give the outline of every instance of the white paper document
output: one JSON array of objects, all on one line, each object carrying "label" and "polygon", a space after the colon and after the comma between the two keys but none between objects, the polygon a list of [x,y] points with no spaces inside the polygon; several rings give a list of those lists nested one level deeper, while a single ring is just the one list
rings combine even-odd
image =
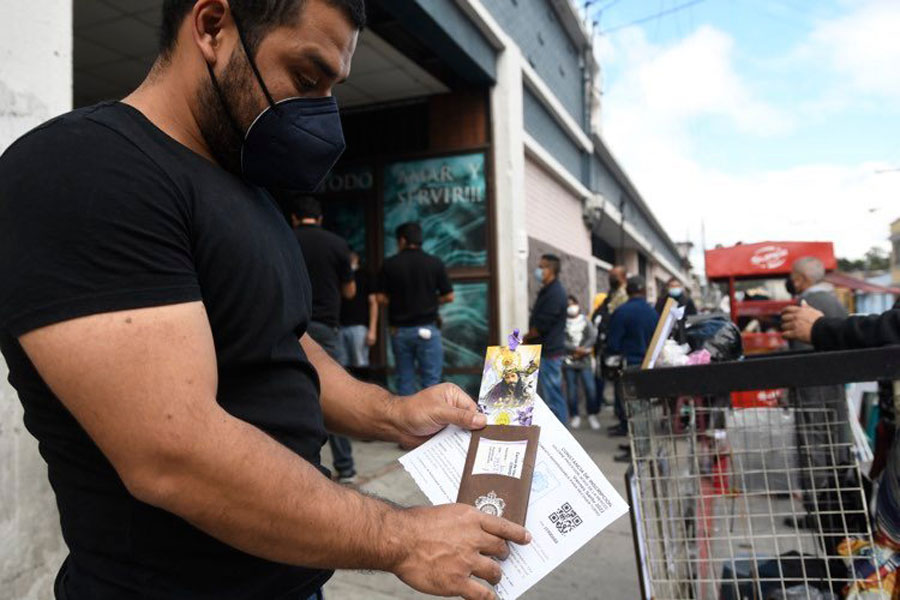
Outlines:
[{"label": "white paper document", "polygon": [[[495,589],[501,600],[514,600],[548,574],[567,558],[628,510],[628,506],[577,441],[553,414],[541,399],[536,398],[533,423],[541,427],[540,441],[536,459],[526,525],[533,538],[531,543],[525,546],[510,544],[510,556],[501,563],[503,577]],[[471,434],[456,427],[448,427],[426,443],[400,458],[401,463],[433,504],[455,503],[462,476]],[[515,448],[494,448],[482,463],[492,472],[509,469],[510,459],[515,453]]]}]

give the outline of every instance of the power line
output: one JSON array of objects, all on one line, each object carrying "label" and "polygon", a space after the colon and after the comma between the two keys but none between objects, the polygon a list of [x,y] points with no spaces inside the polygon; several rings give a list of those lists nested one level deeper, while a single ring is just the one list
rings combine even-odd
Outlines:
[{"label": "power line", "polygon": [[601,35],[607,35],[618,30],[637,25],[674,13],[702,2],[705,0],[692,0],[682,4],[663,11],[620,25],[600,32]]}]

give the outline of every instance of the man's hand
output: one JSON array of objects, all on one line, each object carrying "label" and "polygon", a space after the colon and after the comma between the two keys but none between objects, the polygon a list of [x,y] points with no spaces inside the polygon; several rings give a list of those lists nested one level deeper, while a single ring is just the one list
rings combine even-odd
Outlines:
[{"label": "man's hand", "polygon": [[822,312],[815,309],[810,306],[804,301],[801,306],[789,306],[783,309],[782,314],[782,330],[784,339],[795,340],[807,343],[811,343],[811,335],[813,324],[820,318],[824,316]]},{"label": "man's hand", "polygon": [[443,383],[428,388],[412,396],[395,398],[391,401],[389,420],[393,430],[393,438],[405,448],[413,448],[423,443],[446,426],[452,424],[468,430],[480,429],[486,425],[486,417],[478,411],[476,403],[455,384]]},{"label": "man's hand", "polygon": [[370,328],[368,328],[365,340],[368,347],[374,346],[376,342],[376,331]]},{"label": "man's hand", "polygon": [[408,585],[424,593],[442,596],[459,596],[467,600],[493,600],[496,596],[492,590],[470,577],[475,576],[495,585],[501,580],[500,566],[493,558],[505,559],[509,553],[507,541],[522,545],[531,542],[531,535],[522,527],[502,518],[482,513],[469,506],[457,504],[415,508],[392,514],[390,518],[398,520],[397,529],[404,532],[401,555],[390,570]]}]

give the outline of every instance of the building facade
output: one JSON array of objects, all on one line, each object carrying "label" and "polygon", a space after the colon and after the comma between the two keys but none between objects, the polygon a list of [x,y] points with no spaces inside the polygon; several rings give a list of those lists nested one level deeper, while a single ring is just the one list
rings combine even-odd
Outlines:
[{"label": "building facade", "polygon": [[[599,72],[588,36],[570,0],[368,0],[371,24],[361,36],[351,76],[335,93],[341,106],[348,150],[319,192],[326,210],[326,226],[346,237],[372,272],[395,250],[394,229],[403,221],[418,220],[426,233],[425,249],[444,259],[455,286],[456,302],[442,308],[447,377],[472,390],[478,384],[484,347],[503,339],[513,328],[527,328],[529,307],[539,286],[531,275],[541,254],[551,252],[562,257],[562,282],[585,305],[607,286],[606,272],[617,262],[647,278],[652,301],[660,284],[673,275],[687,282],[681,256],[598,132]],[[124,96],[143,78],[154,58],[161,0],[122,2],[108,0],[37,0],[27,3],[4,3],[0,14],[0,151],[36,124],[70,109]],[[0,583],[13,582],[16,598],[46,598],[62,548],[44,468],[32,439],[25,433],[14,392],[3,383],[0,390],[0,532],[11,542],[0,546]],[[382,334],[375,361],[390,375],[391,359]]]}]

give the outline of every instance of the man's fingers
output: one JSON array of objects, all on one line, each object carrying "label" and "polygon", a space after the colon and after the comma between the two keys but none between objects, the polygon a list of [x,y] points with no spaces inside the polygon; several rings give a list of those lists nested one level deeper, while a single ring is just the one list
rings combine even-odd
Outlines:
[{"label": "man's fingers", "polygon": [[520,545],[525,545],[531,541],[531,535],[525,528],[505,519],[490,515],[482,514],[482,529],[488,533],[513,542]]},{"label": "man's fingers", "polygon": [[463,389],[456,385],[447,383],[446,386],[446,397],[450,400],[450,404],[455,407],[468,410],[477,411],[477,404]]},{"label": "man's fingers", "polygon": [[496,561],[488,557],[479,557],[476,562],[472,570],[472,574],[494,585],[498,584],[501,580],[502,574],[500,566]]},{"label": "man's fingers", "polygon": [[479,546],[480,551],[486,555],[496,557],[504,561],[509,556],[509,547],[505,540],[495,535],[485,533],[483,538]]},{"label": "man's fingers", "polygon": [[471,430],[483,428],[486,424],[486,416],[477,412],[474,408],[470,409],[465,409],[447,405],[441,405],[436,412],[436,419],[439,423],[444,425],[451,424],[456,425],[462,428]]},{"label": "man's fingers", "polygon": [[496,596],[493,591],[484,585],[472,579],[469,579],[463,584],[460,595],[466,600],[496,600]]}]

